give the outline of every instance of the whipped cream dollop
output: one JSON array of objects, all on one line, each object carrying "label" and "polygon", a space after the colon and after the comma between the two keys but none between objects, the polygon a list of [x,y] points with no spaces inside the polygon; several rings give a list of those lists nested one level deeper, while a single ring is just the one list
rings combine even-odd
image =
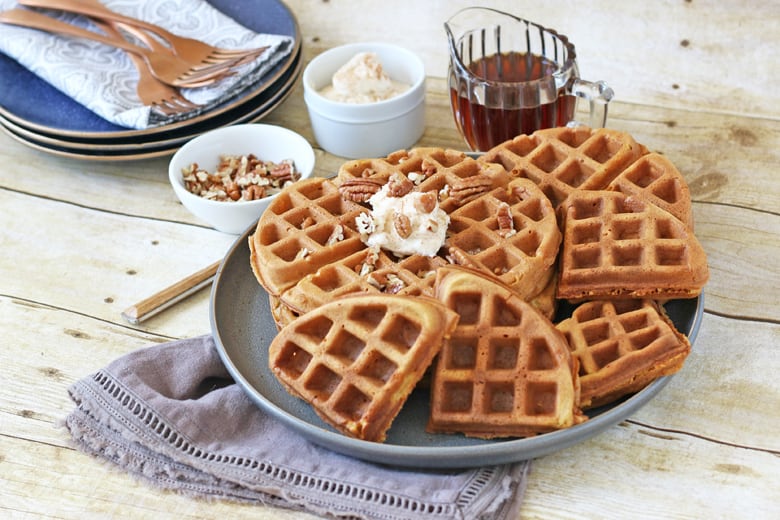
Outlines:
[{"label": "whipped cream dollop", "polygon": [[398,95],[410,88],[410,85],[392,80],[384,71],[376,53],[368,52],[362,52],[355,55],[345,64],[336,71],[332,78],[332,84],[319,91],[325,97],[335,101],[358,104],[363,103],[369,103],[389,99]]},{"label": "whipped cream dollop", "polygon": [[372,208],[371,213],[361,213],[355,220],[363,242],[370,247],[379,247],[392,252],[399,256],[407,256],[415,254],[434,257],[444,243],[449,222],[449,215],[438,206],[437,192],[410,192],[400,197],[389,195],[390,185],[386,184],[380,191],[371,196],[368,201]]}]

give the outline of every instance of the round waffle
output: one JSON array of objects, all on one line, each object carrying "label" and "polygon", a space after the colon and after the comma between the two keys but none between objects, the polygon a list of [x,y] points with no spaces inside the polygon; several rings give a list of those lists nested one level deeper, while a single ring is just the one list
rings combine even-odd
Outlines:
[{"label": "round waffle", "polygon": [[[561,240],[554,209],[534,183],[524,179],[510,180],[503,169],[483,165],[461,152],[430,147],[392,154],[386,158],[347,162],[342,168],[337,179],[311,179],[286,188],[261,216],[255,232],[249,239],[252,267],[256,277],[274,299],[275,317],[280,326],[338,297],[349,294],[371,294],[432,295],[435,270],[451,263],[473,267],[495,276],[526,298],[533,298],[549,285]],[[413,255],[400,257],[381,249],[370,248],[361,240],[356,221],[358,216],[369,211],[366,193],[373,194],[391,180],[408,183],[407,190],[435,194],[440,207],[448,213],[450,222],[444,245],[435,256]]]}]

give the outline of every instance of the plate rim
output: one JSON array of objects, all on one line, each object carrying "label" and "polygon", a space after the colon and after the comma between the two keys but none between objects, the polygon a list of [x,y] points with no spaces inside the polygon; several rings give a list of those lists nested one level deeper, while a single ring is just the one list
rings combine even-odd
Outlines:
[{"label": "plate rim", "polygon": [[[611,408],[582,423],[569,428],[526,438],[498,439],[480,444],[461,446],[413,446],[371,442],[353,438],[317,425],[312,424],[278,407],[250,383],[231,358],[228,348],[224,343],[216,317],[221,281],[238,257],[243,254],[249,255],[248,239],[256,225],[252,225],[240,235],[232,245],[221,262],[212,285],[210,297],[210,324],[219,356],[230,374],[253,402],[263,410],[312,442],[342,454],[373,462],[413,468],[464,468],[517,462],[534,458],[561,450],[583,441],[626,419],[655,397],[668,383],[673,376],[664,376]],[[698,335],[703,315],[703,305],[704,293],[696,297],[696,306],[690,329],[686,334],[692,346]],[[267,294],[255,280],[251,279],[257,285],[257,289],[267,300]],[[247,260],[245,268],[251,276],[251,269]]]},{"label": "plate rim", "polygon": [[13,123],[8,123],[0,114],[0,128],[10,137],[18,142],[34,149],[54,155],[71,159],[95,161],[110,161],[117,162],[149,159],[171,155],[182,145],[197,136],[218,126],[229,126],[235,124],[257,122],[269,114],[288,98],[294,90],[295,84],[300,77],[301,66],[297,65],[293,73],[284,84],[270,97],[257,106],[252,106],[248,112],[237,115],[228,121],[221,121],[215,126],[205,126],[194,133],[183,137],[179,140],[173,140],[168,143],[149,143],[133,148],[113,149],[109,147],[91,146],[93,147],[69,146],[71,143],[61,142],[57,144],[37,139],[30,134],[26,135],[22,132],[15,129]]},{"label": "plate rim", "polygon": [[[255,97],[252,104],[248,104],[222,114],[227,120],[215,119],[201,121],[192,133],[165,140],[123,144],[93,144],[74,141],[66,141],[33,132],[17,125],[0,114],[0,126],[10,136],[21,143],[46,152],[73,158],[99,160],[133,160],[155,157],[172,153],[180,146],[197,136],[218,126],[227,126],[242,122],[257,121],[267,115],[285,101],[294,90],[302,71],[302,59],[298,59],[285,73],[289,75],[280,77],[275,81],[280,82],[273,91],[267,91]],[[257,101],[264,93],[269,93],[268,97]]]}]

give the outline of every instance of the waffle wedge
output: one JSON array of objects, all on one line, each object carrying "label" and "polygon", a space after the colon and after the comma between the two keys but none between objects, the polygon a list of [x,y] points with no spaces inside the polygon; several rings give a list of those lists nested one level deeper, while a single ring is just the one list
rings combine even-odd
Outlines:
[{"label": "waffle wedge", "polygon": [[529,135],[521,135],[497,146],[487,152],[477,160],[482,163],[498,165],[515,177],[527,178],[537,184],[556,208],[573,190],[603,190],[624,170],[647,152],[646,148],[635,141],[629,134],[609,129],[596,129],[580,126],[575,128],[565,127],[539,130]]},{"label": "waffle wedge", "polygon": [[343,259],[365,248],[355,225],[355,217],[365,210],[360,205],[342,198],[337,187],[331,181],[321,178],[312,178],[289,185],[279,193],[259,219],[255,232],[249,236],[250,262],[255,277],[270,295],[279,296],[282,292],[298,283],[303,276],[315,272],[321,267]]},{"label": "waffle wedge", "polygon": [[579,373],[581,385],[580,406],[585,409],[610,403],[626,395],[637,392],[659,377],[676,373],[682,366],[691,349],[688,339],[678,331],[659,305],[653,300],[622,300],[618,301],[594,301],[583,303],[574,310],[571,317],[555,325],[566,337],[573,355],[579,362]]},{"label": "waffle wedge", "polygon": [[478,438],[525,437],[569,427],[586,419],[578,409],[579,387],[576,364],[562,335],[549,320],[504,285],[478,272],[456,267],[446,267],[437,272],[436,296],[461,317],[450,338],[446,340],[434,366],[431,388],[431,411],[427,430],[433,433],[459,433]]},{"label": "waffle wedge", "polygon": [[665,157],[656,153],[650,153],[641,157],[618,175],[605,189],[638,197],[667,211],[672,214],[693,230],[693,220],[691,204],[690,189],[677,168]]},{"label": "waffle wedge", "polygon": [[609,191],[580,191],[572,193],[559,209],[562,220],[563,236],[559,266],[558,298],[576,301],[588,299],[641,298],[649,297],[655,299],[690,298],[699,295],[709,276],[705,252],[689,227],[668,212],[637,197]]},{"label": "waffle wedge", "polygon": [[269,368],[290,393],[310,403],[322,419],[344,434],[364,440],[383,442],[393,420],[457,323],[458,315],[432,298],[411,298],[394,295],[360,295],[334,300],[296,319],[281,329],[269,347]]}]

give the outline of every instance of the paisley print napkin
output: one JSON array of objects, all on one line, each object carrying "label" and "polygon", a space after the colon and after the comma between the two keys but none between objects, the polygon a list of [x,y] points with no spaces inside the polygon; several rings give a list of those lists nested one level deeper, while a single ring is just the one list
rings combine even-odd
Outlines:
[{"label": "paisley print napkin", "polygon": [[[182,90],[185,97],[201,106],[197,109],[172,117],[162,116],[143,105],[136,93],[138,73],[125,51],[90,40],[56,35],[32,29],[1,24],[0,50],[73,99],[112,123],[132,129],[147,129],[194,117],[241,94],[248,88],[256,86],[272,68],[292,52],[295,40],[287,36],[255,33],[219,11],[204,0],[161,0],[157,1],[119,0],[102,0],[105,6],[119,13],[157,24],[178,35],[195,38],[215,46],[238,49],[270,46],[257,60],[237,68],[237,74],[211,86]],[[47,15],[95,31],[99,31],[86,17],[55,11],[44,11]],[[0,0],[0,11],[18,7],[16,0]]]}]

